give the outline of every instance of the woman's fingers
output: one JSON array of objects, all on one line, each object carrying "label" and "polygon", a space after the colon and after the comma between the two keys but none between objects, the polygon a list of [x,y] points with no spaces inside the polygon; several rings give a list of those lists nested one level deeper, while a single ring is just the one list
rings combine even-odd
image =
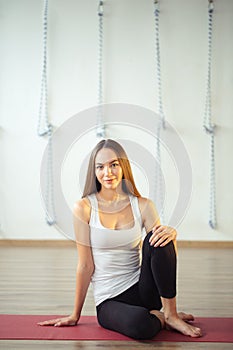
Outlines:
[{"label": "woman's fingers", "polygon": [[37,324],[43,326],[45,326],[54,325],[60,321],[60,319],[55,319],[51,320],[47,320],[42,322],[38,322]]},{"label": "woman's fingers", "polygon": [[65,317],[67,318],[61,318],[39,322],[38,325],[43,326],[53,326],[57,327],[64,326],[72,326],[76,325],[77,321],[68,317],[69,318]]},{"label": "woman's fingers", "polygon": [[64,322],[60,321],[59,321],[53,325],[56,327],[65,326]]},{"label": "woman's fingers", "polygon": [[173,240],[171,239],[173,238],[169,237],[167,239],[157,245],[157,243],[156,243],[155,247],[159,247],[157,246],[163,247],[167,245],[167,244]]},{"label": "woman's fingers", "polygon": [[152,231],[153,233],[150,238],[149,241],[152,247],[153,246],[157,247],[160,246],[164,246],[174,239],[175,239],[176,235],[176,230],[174,230],[174,228],[167,226],[160,226],[162,225],[155,227]]},{"label": "woman's fingers", "polygon": [[172,239],[169,235],[165,235],[165,233],[159,240],[158,237],[155,237],[155,239],[151,241],[151,243],[150,244],[155,247],[162,246],[163,246],[170,242]]}]

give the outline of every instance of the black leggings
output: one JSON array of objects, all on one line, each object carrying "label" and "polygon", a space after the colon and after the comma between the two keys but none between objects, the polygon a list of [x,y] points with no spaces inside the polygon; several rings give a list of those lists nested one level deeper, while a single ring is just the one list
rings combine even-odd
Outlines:
[{"label": "black leggings", "polygon": [[150,310],[160,310],[162,306],[161,297],[168,298],[173,298],[176,294],[176,255],[173,242],[171,242],[164,247],[156,247],[150,246],[149,239],[152,233],[151,231],[144,239],[142,251],[142,263],[139,281],[131,287],[116,297],[106,300],[97,306],[97,316],[99,324],[103,327],[123,334],[135,339],[149,339],[154,337],[161,329],[161,321],[154,315],[150,314]]}]

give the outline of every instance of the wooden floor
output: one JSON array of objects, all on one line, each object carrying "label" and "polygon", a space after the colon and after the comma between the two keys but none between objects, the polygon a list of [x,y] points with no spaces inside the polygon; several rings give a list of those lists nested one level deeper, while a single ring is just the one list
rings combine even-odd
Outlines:
[{"label": "wooden floor", "polygon": [[[0,313],[19,314],[70,314],[73,304],[77,255],[75,247],[26,247],[0,246]],[[233,258],[232,249],[180,248],[178,258],[178,308],[183,311],[190,312],[197,316],[233,317],[233,281],[232,276]],[[214,349],[212,350],[233,349],[233,344],[217,343],[156,343],[103,341],[17,341],[0,341],[0,349],[64,349],[68,350],[79,349],[87,350],[104,348],[119,349],[135,349],[139,350],[152,348],[172,350]],[[91,290],[90,289],[83,310],[83,315],[95,315],[95,309]]]}]

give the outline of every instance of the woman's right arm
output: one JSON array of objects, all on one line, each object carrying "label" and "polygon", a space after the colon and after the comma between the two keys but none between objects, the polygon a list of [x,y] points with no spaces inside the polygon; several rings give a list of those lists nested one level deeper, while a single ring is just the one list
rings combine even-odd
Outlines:
[{"label": "woman's right arm", "polygon": [[76,287],[75,296],[74,307],[73,311],[71,315],[67,317],[50,320],[38,323],[40,325],[69,326],[76,325],[80,317],[82,308],[85,300],[86,295],[91,279],[91,277],[94,271],[94,265],[91,246],[90,245],[89,221],[90,215],[90,208],[89,203],[85,198],[75,203],[74,210],[74,228],[78,253],[78,261],[76,273]]},{"label": "woman's right arm", "polygon": [[74,308],[72,314],[74,318],[79,319],[86,295],[91,279],[91,277],[94,271],[94,265],[92,251],[90,244],[89,220],[90,216],[90,208],[86,199],[83,199],[75,204],[74,213],[74,227],[76,239],[76,243],[78,252],[78,263],[76,273],[76,288]]}]

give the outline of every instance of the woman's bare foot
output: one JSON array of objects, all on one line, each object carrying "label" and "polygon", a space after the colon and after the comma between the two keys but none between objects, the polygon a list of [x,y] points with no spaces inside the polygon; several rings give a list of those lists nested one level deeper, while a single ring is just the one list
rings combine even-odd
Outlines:
[{"label": "woman's bare foot", "polygon": [[168,330],[174,329],[180,332],[185,335],[193,337],[199,337],[201,336],[201,332],[200,328],[192,326],[192,325],[186,323],[186,322],[191,321],[195,320],[194,319],[193,315],[184,313],[185,312],[179,312],[176,316],[172,317],[168,317],[165,321],[165,317],[163,312],[156,310],[151,310],[150,313],[155,315],[160,320],[162,327],[162,328],[166,328]]},{"label": "woman's bare foot", "polygon": [[[178,312],[178,317],[182,320],[186,322],[193,321],[194,321],[194,316],[190,314],[187,314],[183,312]],[[167,324],[165,324],[165,328],[168,330],[172,330],[172,327]]]},{"label": "woman's bare foot", "polygon": [[173,329],[174,329],[180,332],[185,335],[193,337],[199,337],[203,334],[201,334],[201,329],[197,327],[195,327],[185,322],[186,321],[190,321],[194,319],[192,315],[188,315],[183,313],[179,313],[179,314],[172,316],[166,317],[165,320],[166,325]]}]

